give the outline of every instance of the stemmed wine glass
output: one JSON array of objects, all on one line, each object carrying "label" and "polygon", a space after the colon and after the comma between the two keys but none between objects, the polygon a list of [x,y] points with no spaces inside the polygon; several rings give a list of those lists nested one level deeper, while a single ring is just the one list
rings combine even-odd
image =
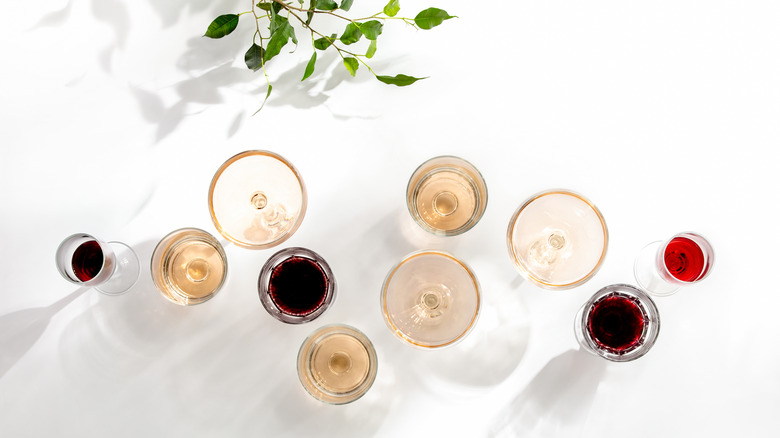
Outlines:
[{"label": "stemmed wine glass", "polygon": [[165,298],[178,305],[192,305],[204,302],[212,298],[220,289],[224,283],[227,275],[227,258],[222,246],[215,237],[203,230],[195,228],[181,228],[166,235],[156,246],[151,259],[151,273],[154,284]]},{"label": "stemmed wine glass", "polygon": [[480,289],[476,276],[468,266],[451,254],[443,251],[426,250],[409,254],[390,271],[385,280],[381,294],[381,307],[386,324],[396,336],[412,345],[426,349],[442,347],[453,344],[467,335],[476,323],[480,306]]},{"label": "stemmed wine glass", "polygon": [[418,225],[427,231],[437,235],[452,236],[464,233],[476,225],[484,213],[487,203],[487,188],[481,173],[468,161],[452,156],[439,156],[426,161],[417,168],[409,180],[407,188],[407,206],[412,217]]},{"label": "stemmed wine glass", "polygon": [[56,264],[59,272],[64,278],[72,283],[95,288],[102,293],[109,295],[119,295],[129,290],[135,283],[139,277],[140,267],[139,261],[134,251],[124,243],[118,242],[105,242],[88,234],[78,233],[65,238],[56,251]]},{"label": "stemmed wine glass", "polygon": [[259,150],[250,150],[235,155],[222,164],[213,177],[209,191],[209,208],[212,220],[219,233],[237,246],[250,249],[266,249],[280,244],[290,237],[300,225],[305,214],[307,203],[306,190],[301,176],[292,164],[279,155],[272,152]]},{"label": "stemmed wine glass", "polygon": [[268,259],[261,270],[258,280],[258,293],[263,305],[270,315],[282,322],[296,324],[308,322],[316,318],[326,311],[335,297],[337,288],[334,275],[326,261],[318,254],[306,248],[292,247],[277,252]]},{"label": "stemmed wine glass", "polygon": [[377,355],[371,342],[361,331],[346,325],[330,325],[318,329],[305,340],[298,353],[297,364],[298,376],[304,388],[314,397],[321,401],[332,404],[345,404],[356,400],[365,394],[373,384],[377,373]]},{"label": "stemmed wine glass", "polygon": [[709,241],[701,235],[693,232],[684,232],[675,235],[665,242],[658,241],[649,244],[642,249],[635,260],[634,269],[635,277],[640,287],[652,295],[665,296],[675,293],[680,287],[699,282],[708,276],[714,262],[714,251]]},{"label": "stemmed wine glass", "polygon": [[526,200],[517,210],[510,221],[507,233],[507,244],[510,255],[516,267],[526,278],[542,288],[553,289],[566,289],[575,287],[587,281],[598,271],[606,255],[608,243],[608,231],[604,218],[596,206],[583,196],[572,191],[558,189],[541,192]]},{"label": "stemmed wine glass", "polygon": [[600,289],[580,309],[575,319],[575,336],[584,350],[614,362],[624,362],[634,360],[646,354],[655,343],[660,329],[660,321],[657,307],[649,296],[634,286],[623,284],[614,284]]}]

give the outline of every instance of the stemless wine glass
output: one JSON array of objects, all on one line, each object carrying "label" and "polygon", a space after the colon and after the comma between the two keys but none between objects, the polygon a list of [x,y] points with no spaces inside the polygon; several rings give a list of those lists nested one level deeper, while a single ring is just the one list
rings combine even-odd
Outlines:
[{"label": "stemless wine glass", "polygon": [[636,287],[625,284],[615,284],[604,287],[594,294],[580,309],[575,319],[575,334],[580,345],[587,351],[611,361],[622,362],[634,360],[646,354],[655,343],[660,329],[660,320],[656,305],[649,296]]},{"label": "stemless wine glass", "polygon": [[356,400],[365,394],[373,384],[377,371],[377,358],[375,350],[369,339],[361,331],[346,325],[330,325],[318,329],[305,340],[298,353],[297,368],[299,378],[304,388],[314,397],[324,402],[334,404],[345,404]]},{"label": "stemless wine glass", "polygon": [[475,324],[480,309],[480,291],[477,278],[469,267],[450,253],[439,251],[427,250],[410,253],[387,274],[381,293],[381,307],[386,324],[400,339],[418,347],[427,348],[436,348],[450,345],[460,340],[468,334]]},{"label": "stemless wine glass", "polygon": [[515,265],[525,277],[540,287],[550,289],[566,289],[575,287],[587,281],[598,271],[606,255],[608,243],[608,230],[602,214],[593,203],[581,195],[568,190],[555,189],[539,193],[526,200],[514,214],[508,226],[507,237],[508,250]]},{"label": "stemless wine glass", "polygon": [[222,246],[215,237],[205,231],[195,228],[181,228],[170,233],[158,243],[153,253],[151,261],[151,274],[154,283],[163,296],[172,302],[181,305],[192,305],[204,302],[213,297],[220,289],[224,283],[227,273],[227,259]]},{"label": "stemless wine glass", "polygon": [[282,322],[296,324],[308,322],[316,318],[326,311],[335,297],[337,288],[334,275],[326,261],[318,254],[306,248],[292,247],[277,252],[268,259],[262,268],[258,280],[258,291],[261,302],[270,315]]},{"label": "stemless wine glass", "polygon": [[452,236],[461,234],[472,228],[482,217],[487,205],[487,188],[481,173],[468,161],[452,156],[439,156],[426,161],[416,169],[409,181],[407,188],[407,206],[415,222],[427,231],[437,235]]},{"label": "stemless wine glass", "polygon": [[268,151],[250,150],[238,154],[227,160],[216,172],[211,183],[209,193],[209,208],[212,220],[218,231],[228,240],[241,247],[251,249],[264,249],[278,245],[290,237],[300,225],[305,214],[307,203],[306,189],[299,173],[289,162],[279,155]]},{"label": "stemless wine glass", "polygon": [[708,240],[699,234],[691,232],[684,232],[675,235],[665,242],[658,241],[649,244],[642,249],[635,260],[634,269],[635,277],[640,287],[652,295],[665,296],[673,294],[681,287],[701,281],[709,275],[714,261],[714,251]]},{"label": "stemless wine glass", "polygon": [[140,265],[135,252],[126,244],[119,242],[104,242],[88,234],[78,233],[66,238],[59,246],[56,252],[56,264],[59,272],[67,280],[73,283],[96,288],[100,292],[109,295],[118,295],[127,291],[133,286],[139,277]]}]

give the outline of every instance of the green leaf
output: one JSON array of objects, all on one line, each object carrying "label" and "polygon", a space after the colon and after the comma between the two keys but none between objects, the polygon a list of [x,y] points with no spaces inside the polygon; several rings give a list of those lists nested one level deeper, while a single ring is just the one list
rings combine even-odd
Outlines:
[{"label": "green leaf", "polygon": [[316,51],[314,51],[309,61],[306,66],[303,77],[302,77],[301,81],[303,81],[307,79],[313,73],[317,56]]},{"label": "green leaf", "polygon": [[429,8],[422,11],[414,18],[415,23],[419,28],[427,30],[440,25],[444,21],[455,17],[449,15],[446,11],[436,8]]},{"label": "green leaf", "polygon": [[354,0],[342,0],[340,5],[339,8],[345,11],[349,11],[352,5]]},{"label": "green leaf", "polygon": [[327,37],[323,37],[315,40],[314,39],[313,45],[316,49],[321,50],[325,50],[333,44],[333,39]]},{"label": "green leaf", "polygon": [[339,40],[346,45],[352,44],[358,41],[361,37],[361,31],[359,27],[354,23],[350,22],[347,25],[344,32]]},{"label": "green leaf", "polygon": [[377,45],[376,40],[371,40],[368,49],[366,53],[366,57],[370,59],[371,58],[373,57],[376,51]]},{"label": "green leaf", "polygon": [[383,25],[380,21],[376,20],[372,20],[360,24],[359,28],[360,32],[370,40],[375,40],[382,32]]},{"label": "green leaf", "polygon": [[321,10],[331,11],[337,9],[338,7],[337,3],[333,0],[315,0],[315,8]]},{"label": "green leaf", "polygon": [[259,109],[252,114],[253,116],[257,114],[257,113],[261,111],[268,99],[271,93],[272,89],[273,88],[271,84],[268,84],[268,87],[266,95],[264,100]]},{"label": "green leaf", "polygon": [[226,15],[221,15],[212,21],[207,30],[204,36],[211,38],[221,38],[229,34],[235,30],[238,24],[239,18],[238,14],[224,14]]},{"label": "green leaf", "polygon": [[354,77],[359,66],[359,63],[357,59],[352,57],[346,57],[343,62],[348,71],[349,71],[350,75]]},{"label": "green leaf", "polygon": [[395,76],[375,76],[378,80],[386,84],[394,85],[399,86],[406,86],[410,85],[419,80],[425,79],[427,78],[418,78],[409,76],[402,74],[398,74]]},{"label": "green leaf", "polygon": [[297,44],[297,40],[295,36],[293,27],[289,24],[288,20],[284,17],[277,15],[273,19],[271,28],[273,29],[263,57],[264,62],[268,62],[272,58],[280,53],[282,48],[286,45],[289,40],[292,39],[293,43]]},{"label": "green leaf", "polygon": [[269,3],[261,1],[256,5],[258,8],[266,11],[270,11],[271,9],[271,3],[273,3],[274,2]]},{"label": "green leaf", "polygon": [[263,63],[263,57],[265,51],[262,46],[253,43],[252,45],[245,54],[244,60],[248,68],[255,71],[262,67]]},{"label": "green leaf", "polygon": [[399,11],[400,9],[400,5],[399,0],[390,0],[384,8],[383,10],[384,14],[390,17],[394,17]]}]

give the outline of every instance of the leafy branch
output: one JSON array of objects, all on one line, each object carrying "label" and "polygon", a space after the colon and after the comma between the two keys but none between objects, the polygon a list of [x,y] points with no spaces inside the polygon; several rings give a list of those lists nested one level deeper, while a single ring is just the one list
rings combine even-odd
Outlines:
[{"label": "leafy branch", "polygon": [[[220,15],[210,23],[204,36],[217,39],[231,34],[238,26],[241,16],[250,14],[255,23],[252,43],[244,56],[245,66],[254,71],[262,70],[267,84],[267,91],[260,111],[270,95],[272,87],[264,66],[281,51],[290,41],[297,47],[298,40],[290,20],[298,21],[302,27],[310,32],[313,52],[304,70],[301,82],[313,75],[316,64],[318,51],[335,50],[342,59],[344,67],[354,77],[360,66],[364,66],[379,81],[386,84],[400,86],[408,86],[424,78],[402,74],[390,75],[378,75],[366,62],[375,55],[377,48],[377,40],[382,33],[385,22],[389,20],[399,20],[417,29],[428,30],[441,24],[446,20],[455,18],[442,9],[434,8],[425,9],[412,18],[397,16],[400,9],[400,0],[390,0],[381,11],[367,17],[357,18],[350,18],[343,13],[350,11],[354,0],[341,0],[339,4],[334,0],[308,0],[308,7],[304,7],[305,0],[296,0],[297,6],[291,1],[275,0],[252,0],[252,10],[233,14]],[[346,24],[341,34],[324,32],[314,28],[312,24],[316,16],[328,16],[337,18]],[[364,37],[369,43],[365,51],[358,51],[350,46],[360,41]],[[263,35],[260,23],[267,21],[268,34]]]}]

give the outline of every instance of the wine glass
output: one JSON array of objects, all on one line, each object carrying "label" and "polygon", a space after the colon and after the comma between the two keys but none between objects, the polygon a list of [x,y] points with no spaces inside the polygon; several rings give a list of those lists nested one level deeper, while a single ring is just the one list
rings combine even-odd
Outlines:
[{"label": "wine glass", "polygon": [[163,296],[172,302],[181,305],[192,305],[204,302],[213,297],[220,289],[224,283],[227,273],[227,259],[222,246],[215,237],[203,230],[195,228],[181,228],[166,235],[157,245],[154,250],[151,261],[151,274],[154,283]]},{"label": "wine glass", "polygon": [[266,249],[277,245],[290,238],[300,225],[305,214],[307,203],[306,189],[299,173],[288,161],[273,152],[257,150],[250,150],[235,155],[222,164],[213,177],[209,191],[209,208],[212,220],[219,233],[238,246],[250,249]]},{"label": "wine glass", "polygon": [[390,271],[383,284],[381,295],[381,307],[386,324],[396,336],[412,345],[423,348],[438,348],[453,344],[465,337],[475,325],[480,307],[480,288],[476,277],[469,267],[450,253],[432,250],[410,253]]},{"label": "wine glass", "polygon": [[461,234],[472,228],[482,217],[487,205],[487,188],[481,173],[468,161],[452,156],[440,156],[428,160],[418,167],[409,180],[407,188],[407,206],[414,221],[427,231],[437,235],[452,236]]},{"label": "wine glass", "polygon": [[306,248],[292,247],[277,252],[268,259],[261,270],[258,280],[258,292],[263,305],[270,315],[282,322],[296,324],[308,322],[316,318],[326,311],[335,297],[336,291],[336,283],[334,275],[326,261],[318,254]]},{"label": "wine glass", "polygon": [[375,350],[369,339],[361,331],[346,325],[330,325],[318,329],[305,340],[299,351],[297,359],[297,369],[299,378],[303,386],[309,394],[321,401],[332,404],[345,404],[356,400],[365,394],[373,384],[377,373],[377,358]]},{"label": "wine glass", "polygon": [[508,250],[515,265],[521,274],[538,286],[548,289],[569,289],[582,284],[592,277],[599,269],[606,255],[608,243],[608,231],[603,216],[596,206],[583,196],[568,190],[555,189],[541,192],[526,200],[514,214],[508,226],[507,237]]},{"label": "wine glass", "polygon": [[575,319],[575,336],[584,350],[611,361],[624,362],[634,360],[646,354],[654,344],[659,333],[660,323],[658,310],[652,299],[638,288],[625,284],[613,284],[605,287],[596,292],[580,309]]},{"label": "wine glass", "polygon": [[709,241],[701,235],[693,232],[684,232],[675,235],[665,242],[658,241],[649,244],[642,249],[635,260],[634,269],[635,278],[642,289],[653,295],[660,296],[667,296],[676,292],[680,287],[699,282],[708,276],[714,262],[714,251]]},{"label": "wine glass", "polygon": [[89,287],[94,287],[99,291],[108,295],[119,295],[129,290],[139,278],[140,266],[138,258],[133,250],[125,244],[120,242],[104,242],[88,234],[78,233],[65,238],[56,251],[56,264],[59,272],[67,280],[73,283]]}]

